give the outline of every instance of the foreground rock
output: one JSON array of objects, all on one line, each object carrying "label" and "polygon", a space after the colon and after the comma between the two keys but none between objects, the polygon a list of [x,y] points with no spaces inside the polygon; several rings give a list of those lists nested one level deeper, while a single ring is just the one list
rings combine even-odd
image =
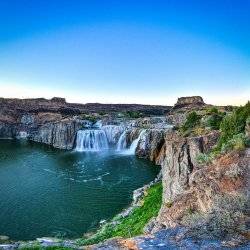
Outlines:
[{"label": "foreground rock", "polygon": [[177,227],[173,229],[165,229],[161,230],[156,233],[150,235],[144,236],[140,236],[129,239],[115,238],[99,244],[94,246],[90,246],[86,249],[97,250],[115,250],[119,249],[128,250],[137,250],[144,249],[149,250],[184,249],[190,250],[211,249],[239,249],[246,250],[250,248],[250,244],[240,245],[237,239],[229,241],[217,240],[213,239],[209,239],[201,241],[198,241],[188,236],[188,233],[186,229],[182,227]]}]

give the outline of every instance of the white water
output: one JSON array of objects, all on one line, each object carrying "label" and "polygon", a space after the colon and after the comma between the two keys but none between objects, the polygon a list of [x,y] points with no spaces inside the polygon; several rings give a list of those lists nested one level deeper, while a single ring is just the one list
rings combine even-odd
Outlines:
[{"label": "white water", "polygon": [[89,130],[82,130],[78,131],[77,135],[76,146],[76,151],[97,151],[106,150],[109,148],[108,141],[106,135],[104,131],[100,129],[91,129]]},{"label": "white water", "polygon": [[27,132],[23,131],[20,131],[17,137],[17,138],[24,139],[28,137],[28,136]]},{"label": "white water", "polygon": [[111,148],[115,145],[117,151],[123,154],[135,154],[136,149],[140,140],[145,133],[145,129],[141,130],[139,136],[133,141],[128,148],[126,137],[128,131],[124,130],[124,127],[115,125],[106,125],[98,129],[90,129],[82,130],[78,131],[77,135],[76,144],[76,151],[101,151],[106,150]]},{"label": "white water", "polygon": [[117,151],[121,151],[126,149],[127,144],[126,139],[126,131],[124,131],[121,135],[118,141],[117,146]]},{"label": "white water", "polygon": [[135,154],[136,149],[141,138],[145,133],[147,131],[144,129],[142,130],[141,131],[138,137],[138,138],[133,141],[130,146],[127,153],[130,154]]},{"label": "white water", "polygon": [[108,142],[113,145],[115,145],[117,143],[118,139],[121,135],[124,130],[124,127],[123,126],[113,125],[105,125],[100,128],[103,130],[104,130],[107,137]]},{"label": "white water", "polygon": [[126,132],[125,130],[121,136],[120,137],[117,146],[117,151],[119,151],[124,154],[134,155],[139,142],[144,134],[145,134],[146,130],[144,129],[142,130],[141,130],[139,135],[131,144],[129,148],[127,148],[126,137]]}]

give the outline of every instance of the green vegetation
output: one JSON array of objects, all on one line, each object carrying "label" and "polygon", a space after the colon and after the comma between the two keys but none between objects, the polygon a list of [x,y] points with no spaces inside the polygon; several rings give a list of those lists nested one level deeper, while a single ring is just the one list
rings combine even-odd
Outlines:
[{"label": "green vegetation", "polygon": [[105,224],[102,228],[89,238],[83,239],[79,239],[78,242],[79,245],[88,245],[97,243],[106,239],[118,236],[125,237],[130,237],[138,235],[143,233],[143,229],[150,219],[157,216],[159,210],[161,206],[162,198],[162,183],[157,183],[148,189],[146,196],[143,198],[141,207],[136,207],[129,216],[123,218],[118,216],[114,218],[111,222]]},{"label": "green vegetation", "polygon": [[190,113],[189,113],[185,122],[181,127],[181,132],[183,132],[185,134],[190,133],[193,128],[199,124],[200,124],[201,116],[200,116],[194,111]]},{"label": "green vegetation", "polygon": [[97,116],[90,114],[82,114],[81,117],[81,119],[87,120],[93,123],[96,123],[97,122],[99,118]]},{"label": "green vegetation", "polygon": [[212,154],[210,153],[211,154],[201,153],[196,157],[197,162],[200,164],[206,164],[211,163],[214,158]]},{"label": "green vegetation", "polygon": [[[245,134],[246,124],[250,124],[250,101],[244,106],[233,109],[235,110],[230,114],[225,115],[220,124],[220,131],[221,133],[217,144],[211,152],[207,154],[203,153],[198,155],[196,159],[198,163],[202,164],[206,164],[211,162],[214,158],[220,154],[226,153],[232,150],[243,150],[250,145],[250,140]],[[216,115],[217,112],[214,108],[213,111]]]},{"label": "green vegetation", "polygon": [[223,143],[221,147],[221,151],[222,153],[226,153],[232,150],[241,150],[245,149],[245,148],[247,144],[247,139],[245,135],[246,134],[240,133],[239,134],[233,135],[231,139],[229,139],[224,143]]},{"label": "green vegetation", "polygon": [[224,146],[222,145],[227,143],[235,137],[236,135],[244,133],[247,120],[250,119],[250,103],[249,101],[246,105],[235,109],[232,114],[229,114],[225,116],[221,123],[220,128],[221,134],[218,146],[220,149]]},{"label": "green vegetation", "polygon": [[130,118],[136,119],[137,118],[143,117],[143,114],[138,111],[128,111],[124,113],[124,116]]},{"label": "green vegetation", "polygon": [[214,130],[219,130],[221,122],[222,122],[223,118],[225,115],[225,113],[219,112],[217,108],[215,107],[211,108],[208,112],[209,116],[207,120],[206,119],[206,124],[204,124],[208,127],[209,127]]},{"label": "green vegetation", "polygon": [[214,130],[219,130],[220,126],[221,123],[225,115],[225,113],[218,111],[217,107],[213,107],[202,113],[204,114],[198,114],[194,111],[188,114],[186,121],[182,126],[180,130],[184,136],[187,136],[191,134],[197,136],[202,135],[209,131]]}]

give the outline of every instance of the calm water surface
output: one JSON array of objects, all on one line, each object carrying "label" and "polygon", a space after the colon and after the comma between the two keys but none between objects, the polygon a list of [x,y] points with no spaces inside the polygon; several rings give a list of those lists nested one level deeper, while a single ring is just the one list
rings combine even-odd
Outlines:
[{"label": "calm water surface", "polygon": [[113,152],[100,153],[89,153],[67,152],[54,149],[47,146],[24,141],[8,140],[0,140],[0,235],[8,235],[11,239],[20,240],[34,239],[43,236],[72,237],[72,238],[81,236],[84,232],[96,228],[100,220],[111,218],[118,213],[131,202],[132,191],[137,188],[149,182],[155,178],[159,170],[156,166],[145,160],[138,159],[134,156],[117,154]]}]

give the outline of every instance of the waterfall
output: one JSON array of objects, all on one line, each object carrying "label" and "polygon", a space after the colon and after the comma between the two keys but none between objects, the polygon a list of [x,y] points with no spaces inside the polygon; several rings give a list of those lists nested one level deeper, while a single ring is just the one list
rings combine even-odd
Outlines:
[{"label": "waterfall", "polygon": [[24,139],[28,137],[28,133],[25,131],[20,131],[17,137],[17,138]]},{"label": "waterfall", "polygon": [[127,144],[126,139],[126,131],[124,131],[121,135],[118,141],[117,146],[117,151],[121,151],[125,149],[126,149]]},{"label": "waterfall", "polygon": [[99,129],[91,129],[89,130],[79,130],[77,133],[76,146],[76,150],[79,151],[98,151],[105,150],[109,148],[108,141],[106,135],[104,131]]},{"label": "waterfall", "polygon": [[109,143],[110,144],[115,145],[117,142],[120,136],[124,130],[124,127],[123,126],[115,125],[105,125],[100,128],[103,130],[104,130],[107,137],[107,139]]},{"label": "waterfall", "polygon": [[128,150],[128,153],[133,154],[135,154],[136,149],[141,138],[145,133],[147,131],[145,129],[141,130],[141,131],[139,135],[131,144]]},{"label": "waterfall", "polygon": [[125,147],[127,147],[126,136],[126,132],[128,131],[124,131],[120,137],[118,142],[117,145],[117,151],[121,151],[126,154],[135,154],[136,149],[140,140],[145,133],[146,131],[144,128],[142,131],[141,129],[139,136],[133,141],[128,149]]}]

